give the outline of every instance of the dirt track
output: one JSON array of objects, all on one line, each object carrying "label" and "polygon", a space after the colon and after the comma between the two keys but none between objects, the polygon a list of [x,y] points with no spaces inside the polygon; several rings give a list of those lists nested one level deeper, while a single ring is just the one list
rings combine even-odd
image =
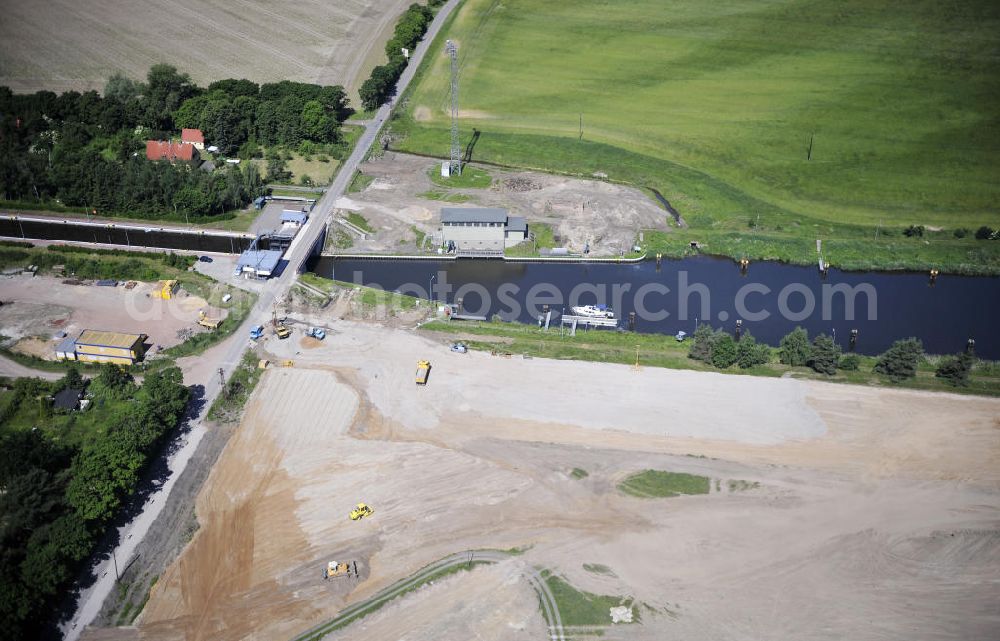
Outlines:
[{"label": "dirt track", "polygon": [[[998,628],[996,575],[1000,565],[1000,421],[1000,400],[784,381],[590,364],[453,354],[421,334],[341,322],[321,346],[304,351],[299,337],[267,345],[273,356],[295,358],[295,368],[269,371],[197,501],[200,532],[156,585],[133,639],[287,639],[438,559],[462,549],[529,546],[523,562],[561,572],[574,586],[597,593],[628,595],[645,604],[640,625],[604,629],[608,639],[991,638]],[[423,589],[336,634],[344,639],[472,639],[466,618],[478,621],[481,638],[542,638],[544,623],[528,587],[505,575],[499,566],[474,570]],[[622,495],[614,484],[630,472],[644,467],[702,474],[720,481],[707,496],[643,500]],[[327,560],[350,558],[363,570],[360,582],[323,582],[318,573]],[[427,388],[412,385],[416,357],[431,358],[434,368]],[[346,518],[351,505],[361,499],[375,506],[375,517],[355,523]],[[730,489],[729,479],[760,483],[756,489]],[[583,563],[606,564],[614,574],[594,574]],[[567,475],[574,466],[590,472],[582,481]],[[585,387],[593,376],[604,382],[601,391]]]}]

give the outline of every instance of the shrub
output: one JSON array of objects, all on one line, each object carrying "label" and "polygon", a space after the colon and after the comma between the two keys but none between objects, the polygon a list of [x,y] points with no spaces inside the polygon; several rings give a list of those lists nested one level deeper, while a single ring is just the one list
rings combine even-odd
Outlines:
[{"label": "shrub", "polygon": [[841,349],[830,337],[824,334],[820,334],[812,340],[811,353],[807,364],[815,371],[822,374],[831,375],[835,374],[840,357]]},{"label": "shrub", "polygon": [[975,234],[975,238],[981,240],[991,239],[996,235],[996,231],[991,228],[987,226],[982,226],[978,228]]},{"label": "shrub", "polygon": [[238,157],[243,160],[249,160],[262,157],[261,151],[259,146],[254,141],[250,140],[241,145],[238,151]]},{"label": "shrub", "polygon": [[944,379],[954,386],[964,386],[968,384],[968,379],[974,360],[974,356],[966,351],[953,356],[946,356],[941,359],[935,371],[935,376]]},{"label": "shrub", "polygon": [[874,372],[885,374],[895,383],[915,376],[918,363],[923,354],[923,348],[920,340],[912,337],[908,339],[895,341],[892,346],[880,356],[874,368]]},{"label": "shrub", "polygon": [[926,228],[922,225],[911,225],[904,230],[904,234],[908,237],[923,237]]},{"label": "shrub", "polygon": [[788,334],[781,340],[779,350],[779,361],[784,364],[795,366],[801,366],[806,364],[809,359],[811,351],[807,331],[800,327],[796,327],[793,331]]},{"label": "shrub", "polygon": [[693,337],[693,342],[688,354],[689,358],[706,362],[711,362],[713,347],[719,335],[712,327],[706,324],[702,324],[697,327]]},{"label": "shrub", "polygon": [[719,332],[712,346],[711,361],[712,365],[720,369],[725,369],[731,366],[737,361],[738,355],[737,345],[733,338],[728,334]]},{"label": "shrub", "polygon": [[743,336],[741,340],[737,345],[737,363],[741,369],[747,369],[754,366],[766,364],[770,359],[770,348],[765,344],[758,343],[753,336],[748,333]]},{"label": "shrub", "polygon": [[965,238],[971,231],[966,228],[959,228],[954,230],[953,234],[955,238]]},{"label": "shrub", "polygon": [[843,370],[848,371],[855,371],[859,369],[860,359],[856,354],[847,354],[841,358],[838,367]]}]

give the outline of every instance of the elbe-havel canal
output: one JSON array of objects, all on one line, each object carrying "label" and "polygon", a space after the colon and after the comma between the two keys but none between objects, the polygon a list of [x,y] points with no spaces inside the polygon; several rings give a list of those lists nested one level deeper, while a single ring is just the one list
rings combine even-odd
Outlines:
[{"label": "elbe-havel canal", "polygon": [[832,335],[847,352],[852,329],[858,330],[856,351],[867,354],[881,353],[895,340],[912,336],[921,339],[928,354],[947,354],[963,350],[969,338],[975,339],[976,353],[983,358],[1000,360],[1000,278],[941,275],[932,283],[927,273],[881,272],[856,273],[830,269],[825,279],[816,268],[769,262],[753,262],[745,276],[731,259],[700,256],[676,260],[664,260],[658,270],[654,259],[636,263],[518,263],[499,260],[410,261],[321,257],[314,259],[309,268],[319,276],[425,297],[431,285],[435,299],[453,303],[460,297],[466,313],[534,324],[546,303],[556,315],[573,306],[599,303],[613,306],[621,327],[626,327],[630,312],[636,312],[636,332],[674,334],[680,330],[692,333],[697,321],[733,332],[737,320],[757,339],[776,346],[782,337],[797,326],[805,327],[812,336],[821,333]]},{"label": "elbe-havel canal", "polygon": [[[557,327],[559,313],[569,313],[570,306],[600,303],[612,306],[623,328],[631,312],[636,312],[635,331],[649,333],[693,332],[696,323],[704,322],[733,332],[737,320],[759,340],[775,345],[795,326],[805,327],[811,335],[826,333],[848,350],[851,330],[858,330],[857,352],[879,354],[895,340],[912,336],[921,339],[928,354],[945,354],[960,351],[972,337],[979,357],[1000,360],[1000,277],[940,275],[933,283],[926,273],[882,272],[845,272],[832,268],[824,279],[816,268],[769,262],[754,262],[744,276],[732,260],[705,256],[663,261],[659,268],[654,260],[632,263],[527,263],[498,260],[374,260],[315,256],[309,266],[316,275],[426,297],[430,285],[435,299],[454,303],[460,297],[466,313],[534,324],[547,304]],[[18,239],[66,240],[89,243],[239,254],[255,240],[252,235],[213,231],[184,231],[132,225],[18,218],[0,215],[0,236]]]}]

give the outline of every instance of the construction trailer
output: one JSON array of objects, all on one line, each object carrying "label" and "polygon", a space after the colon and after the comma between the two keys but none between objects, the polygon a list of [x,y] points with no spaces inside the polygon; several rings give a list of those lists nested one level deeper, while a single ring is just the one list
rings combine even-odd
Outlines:
[{"label": "construction trailer", "polygon": [[76,360],[88,362],[109,362],[124,365],[132,365],[144,356],[144,344],[147,334],[133,334],[85,329],[77,338],[73,340],[72,345],[66,339],[56,347],[56,357],[63,360]]}]

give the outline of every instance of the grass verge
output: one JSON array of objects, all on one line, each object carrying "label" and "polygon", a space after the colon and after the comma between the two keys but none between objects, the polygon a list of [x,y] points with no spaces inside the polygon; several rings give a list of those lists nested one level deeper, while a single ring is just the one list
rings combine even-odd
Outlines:
[{"label": "grass verge", "polygon": [[447,188],[478,188],[476,189],[488,188],[492,183],[492,178],[489,173],[481,168],[466,165],[462,167],[462,172],[459,176],[442,177],[438,168],[433,168],[427,173],[431,180],[436,186]]},{"label": "grass verge", "polygon": [[445,190],[429,190],[429,191],[418,193],[417,196],[426,199],[458,204],[469,202],[473,197],[466,194],[452,192]]},{"label": "grass verge", "polygon": [[248,350],[243,356],[240,363],[228,380],[222,394],[217,397],[208,412],[208,419],[231,422],[239,420],[240,415],[245,404],[256,387],[264,371],[259,368],[259,357],[254,351]]},{"label": "grass verge", "polygon": [[347,193],[356,193],[364,191],[374,180],[374,176],[367,175],[357,170],[347,188]]},{"label": "grass verge", "polygon": [[611,624],[610,609],[614,607],[623,606],[633,608],[633,622],[638,622],[638,610],[632,606],[632,599],[607,595],[599,595],[579,590],[560,577],[548,571],[544,571],[540,574],[546,582],[554,597],[564,626],[605,626]]},{"label": "grass verge", "polygon": [[305,273],[299,276],[303,282],[330,295],[339,290],[357,290],[358,294],[354,300],[367,307],[384,307],[394,310],[411,310],[428,303],[424,299],[416,297],[355,284],[347,282],[323,278],[310,273]]},{"label": "grass verge", "polygon": [[710,479],[707,477],[682,473],[676,473],[650,469],[631,475],[619,484],[618,489],[629,495],[642,498],[671,497],[682,495],[707,494],[710,490]]},{"label": "grass verge", "polygon": [[796,378],[953,393],[1000,396],[1000,368],[992,361],[979,361],[973,369],[967,387],[955,387],[934,375],[936,357],[928,357],[920,363],[915,378],[892,384],[887,378],[872,371],[878,357],[859,355],[859,369],[854,371],[840,370],[833,376],[819,374],[807,367],[792,367],[777,362],[776,350],[772,349],[771,362],[747,369],[732,368],[721,370],[687,357],[691,341],[679,343],[670,336],[598,330],[579,330],[574,338],[556,328],[546,332],[533,325],[498,321],[476,322],[435,320],[419,326],[422,331],[438,332],[452,340],[461,339],[469,348],[487,351],[498,349],[517,354],[556,359],[614,363],[634,365],[638,349],[639,365],[731,374],[777,377],[788,375]]},{"label": "grass verge", "polygon": [[350,223],[368,233],[375,233],[375,230],[364,216],[356,212],[349,212],[346,217],[346,218]]}]

